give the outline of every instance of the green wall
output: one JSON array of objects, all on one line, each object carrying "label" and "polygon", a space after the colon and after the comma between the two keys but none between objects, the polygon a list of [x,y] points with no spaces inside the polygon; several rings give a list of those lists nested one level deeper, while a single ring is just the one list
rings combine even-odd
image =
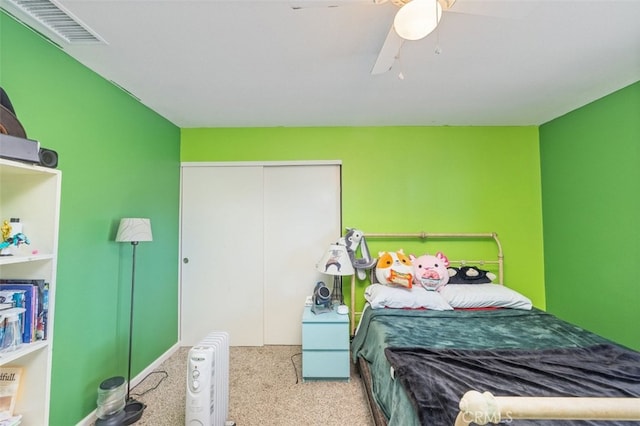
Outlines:
[{"label": "green wall", "polygon": [[[497,232],[503,244],[505,255],[505,283],[529,296],[537,307],[545,308],[538,134],[536,127],[385,127],[381,128],[261,128],[225,129],[181,129],[181,161],[274,161],[297,160],[341,160],[343,185],[342,200],[343,225],[357,227],[369,233],[400,232]],[[456,258],[455,249],[433,242],[427,249],[405,242],[376,244],[369,241],[370,250],[405,248],[405,252],[436,251],[441,248],[449,257]],[[362,293],[365,285],[361,283],[357,292]]]},{"label": "green wall", "polygon": [[545,253],[545,276],[548,310],[556,315],[640,351],[640,289],[632,274],[640,259],[640,81],[625,88],[541,126],[540,135]]},{"label": "green wall", "polygon": [[128,314],[131,279],[131,245],[113,242],[120,217],[150,217],[155,241],[140,244],[137,251],[136,298],[134,324],[133,371],[134,376],[177,342],[179,159],[179,129],[5,14],[0,12],[0,83],[8,93],[29,137],[58,152],[63,176],[56,301],[50,424],[56,426],[75,424],[95,409],[98,384],[106,378],[127,373]]}]

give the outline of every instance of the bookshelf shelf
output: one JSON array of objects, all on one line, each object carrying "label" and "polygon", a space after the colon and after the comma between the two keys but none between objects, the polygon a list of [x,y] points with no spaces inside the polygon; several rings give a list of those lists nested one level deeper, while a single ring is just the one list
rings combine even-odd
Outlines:
[{"label": "bookshelf shelf", "polygon": [[0,265],[7,265],[28,262],[32,262],[42,260],[50,260],[55,257],[51,254],[37,254],[39,255],[23,256],[6,256],[0,257]]},{"label": "bookshelf shelf", "polygon": [[14,413],[22,415],[22,425],[49,425],[50,388],[53,339],[58,237],[61,185],[61,172],[57,170],[13,161],[0,158],[0,180],[2,187],[0,194],[0,224],[11,218],[19,218],[23,227],[22,232],[29,238],[29,244],[22,244],[17,247],[10,247],[11,256],[0,256],[0,279],[43,280],[48,283],[48,312],[46,328],[46,340],[38,340],[20,345],[16,351],[0,352],[0,367],[21,367],[23,371]]},{"label": "bookshelf shelf", "polygon": [[19,360],[23,357],[35,351],[41,350],[49,345],[48,339],[43,341],[39,341],[32,343],[26,344],[22,344],[17,350],[8,352],[0,352],[0,366],[10,365],[13,361]]}]

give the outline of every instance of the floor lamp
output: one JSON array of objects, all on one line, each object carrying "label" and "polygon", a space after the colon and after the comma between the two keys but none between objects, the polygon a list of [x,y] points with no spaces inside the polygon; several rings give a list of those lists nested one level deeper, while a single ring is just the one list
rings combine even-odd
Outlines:
[{"label": "floor lamp", "polygon": [[130,310],[129,328],[128,359],[127,388],[125,411],[125,417],[122,423],[124,425],[132,424],[140,419],[145,408],[144,404],[130,397],[131,368],[132,360],[132,347],[133,325],[135,277],[136,257],[136,249],[139,242],[147,242],[152,241],[152,233],[150,219],[144,218],[122,218],[116,236],[116,242],[130,242],[132,246],[132,264],[131,287]]}]

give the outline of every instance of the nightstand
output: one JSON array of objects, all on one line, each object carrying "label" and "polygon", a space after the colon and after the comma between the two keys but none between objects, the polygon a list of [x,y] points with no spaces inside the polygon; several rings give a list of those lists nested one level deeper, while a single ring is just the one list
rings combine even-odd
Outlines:
[{"label": "nightstand", "polygon": [[335,308],[330,312],[319,314],[314,314],[309,307],[305,307],[302,319],[302,380],[339,380],[348,381],[350,377],[349,342],[349,316],[336,313]]}]

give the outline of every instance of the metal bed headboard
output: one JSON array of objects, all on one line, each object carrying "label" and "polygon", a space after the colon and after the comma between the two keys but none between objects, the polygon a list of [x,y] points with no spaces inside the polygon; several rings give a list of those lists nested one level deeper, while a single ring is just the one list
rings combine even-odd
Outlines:
[{"label": "metal bed headboard", "polygon": [[[367,233],[363,235],[368,239],[418,239],[423,241],[429,239],[467,239],[476,240],[491,239],[495,242],[497,249],[497,255],[495,259],[487,260],[454,260],[448,259],[450,263],[463,265],[468,264],[494,264],[498,265],[498,279],[500,284],[504,284],[504,263],[502,246],[497,233],[431,233],[421,232],[419,233]],[[354,273],[351,279],[351,299],[350,303],[351,335],[354,335],[356,324],[356,316],[360,316],[362,312],[356,312],[356,299],[355,295],[356,287],[356,277]]]}]

